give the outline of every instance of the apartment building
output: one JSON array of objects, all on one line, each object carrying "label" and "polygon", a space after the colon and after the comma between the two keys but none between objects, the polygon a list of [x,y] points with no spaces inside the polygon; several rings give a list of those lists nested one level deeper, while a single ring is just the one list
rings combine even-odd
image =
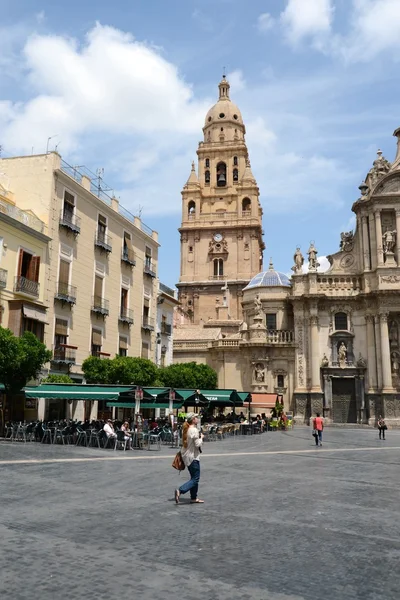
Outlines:
[{"label": "apartment building", "polygon": [[[62,160],[58,153],[52,152],[47,154],[0,159],[1,181],[8,180],[17,200],[19,211],[34,211],[46,231],[42,244],[47,245],[46,263],[48,267],[38,297],[46,308],[46,317],[43,338],[47,346],[53,350],[53,359],[50,366],[50,373],[68,373],[77,381],[82,379],[81,364],[87,356],[111,357],[118,355],[154,357],[156,341],[158,235],[120,205],[102,179],[83,167],[72,167]],[[35,277],[44,277],[43,257],[39,268],[36,264]],[[26,262],[23,255],[22,264]]]},{"label": "apartment building", "polygon": [[174,290],[160,282],[158,286],[157,303],[156,343],[155,354],[155,361],[158,366],[163,367],[172,364],[173,346],[174,318],[174,314],[175,310],[180,304],[176,297],[176,293]]}]

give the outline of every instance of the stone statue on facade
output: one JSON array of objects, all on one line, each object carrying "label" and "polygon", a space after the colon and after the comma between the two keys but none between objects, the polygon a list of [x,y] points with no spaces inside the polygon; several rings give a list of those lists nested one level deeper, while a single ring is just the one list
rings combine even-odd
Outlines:
[{"label": "stone statue on facade", "polygon": [[255,378],[256,382],[260,383],[264,383],[265,379],[265,373],[263,365],[260,363],[258,363],[255,368]]},{"label": "stone statue on facade", "polygon": [[297,274],[301,274],[302,273],[302,269],[304,262],[304,258],[300,250],[300,247],[297,247],[293,259],[295,264],[292,268],[292,271]]},{"label": "stone statue on facade", "polygon": [[357,361],[357,367],[362,368],[366,368],[367,364],[366,360],[364,358],[361,353],[359,353],[359,357]]},{"label": "stone statue on facade", "polygon": [[384,176],[388,173],[391,167],[391,163],[384,158],[381,150],[377,150],[377,157],[373,163],[373,167],[370,170],[368,174],[368,178],[371,182],[372,186],[373,186]]},{"label": "stone statue on facade", "polygon": [[342,232],[341,235],[340,247],[340,251],[346,252],[350,252],[353,250],[354,244],[354,236],[353,231],[349,231],[351,232]]},{"label": "stone statue on facade", "polygon": [[263,318],[263,314],[262,305],[259,294],[257,294],[254,300],[255,313],[255,317],[262,318]]},{"label": "stone statue on facade", "polygon": [[391,360],[392,370],[393,375],[397,377],[399,376],[399,355],[397,352],[393,352],[391,356]]},{"label": "stone statue on facade", "polygon": [[329,365],[329,360],[326,355],[325,352],[321,361],[321,365],[324,369],[324,367],[328,367]]},{"label": "stone statue on facade", "polygon": [[339,347],[338,352],[338,359],[339,365],[342,369],[346,366],[347,362],[347,348],[344,342],[342,341]]},{"label": "stone statue on facade", "polygon": [[389,335],[390,343],[391,347],[398,347],[398,325],[396,321],[392,320],[389,327]]},{"label": "stone statue on facade", "polygon": [[317,250],[315,247],[313,242],[311,242],[310,245],[308,252],[309,266],[309,271],[316,271],[319,266],[320,266],[317,260]]},{"label": "stone statue on facade", "polygon": [[382,238],[383,246],[383,250],[385,255],[389,254],[393,254],[395,248],[396,240],[396,231],[392,231],[388,230],[383,234]]}]

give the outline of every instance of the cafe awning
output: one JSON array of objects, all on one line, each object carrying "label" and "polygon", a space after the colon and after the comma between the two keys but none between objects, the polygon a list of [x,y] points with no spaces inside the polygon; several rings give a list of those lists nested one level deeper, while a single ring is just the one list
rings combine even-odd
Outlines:
[{"label": "cafe awning", "polygon": [[128,391],[133,386],[111,386],[101,385],[79,384],[42,384],[36,387],[30,387],[24,388],[26,398],[46,398],[68,400],[103,400],[116,401],[119,397],[120,393]]},{"label": "cafe awning", "polygon": [[216,390],[201,390],[202,393],[212,406],[243,406],[243,401],[239,395],[236,390],[228,389],[220,389]]},{"label": "cafe awning", "polygon": [[257,410],[255,409],[261,408],[270,409],[274,407],[278,398],[278,394],[266,393],[251,393],[251,403],[252,409]]},{"label": "cafe awning", "polygon": [[[163,402],[164,403],[157,402],[140,402],[140,410],[145,409],[156,409],[161,408],[168,409],[170,404]],[[135,408],[135,403],[129,402],[124,402],[117,401],[113,402],[107,402],[107,407],[126,408]],[[172,408],[179,408],[183,405],[181,402],[177,403],[175,401]]]}]

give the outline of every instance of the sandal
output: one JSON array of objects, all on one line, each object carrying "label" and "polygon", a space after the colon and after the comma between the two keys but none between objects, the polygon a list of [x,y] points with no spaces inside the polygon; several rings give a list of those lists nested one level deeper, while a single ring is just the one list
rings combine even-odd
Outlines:
[{"label": "sandal", "polygon": [[180,502],[180,494],[179,489],[176,489],[175,492],[175,500],[176,504],[179,504]]},{"label": "sandal", "polygon": [[197,503],[203,503],[206,501],[199,499],[194,499],[196,500],[191,500],[190,502],[191,504],[194,503],[192,504]]}]

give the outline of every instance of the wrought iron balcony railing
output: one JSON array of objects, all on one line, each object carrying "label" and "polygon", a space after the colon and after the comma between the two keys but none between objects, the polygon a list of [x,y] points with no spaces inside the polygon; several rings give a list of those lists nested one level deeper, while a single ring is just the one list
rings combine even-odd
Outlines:
[{"label": "wrought iron balcony railing", "polygon": [[71,231],[75,234],[79,234],[81,227],[81,219],[76,214],[72,214],[68,211],[62,210],[60,214],[60,218],[59,225]]},{"label": "wrought iron balcony railing", "polygon": [[101,297],[97,296],[93,296],[92,302],[92,306],[91,308],[92,312],[99,314],[103,316],[108,316],[109,314],[109,301]]},{"label": "wrought iron balcony railing", "polygon": [[7,279],[8,271],[4,269],[0,269],[0,288],[5,288],[7,284]]},{"label": "wrought iron balcony railing", "polygon": [[76,353],[77,347],[63,344],[54,347],[53,351],[53,355],[52,362],[63,364],[67,364],[71,365],[76,363]]},{"label": "wrought iron balcony railing", "polygon": [[133,324],[134,322],[133,310],[123,307],[120,308],[119,320],[120,322],[125,323],[129,325]]},{"label": "wrought iron balcony railing", "polygon": [[142,324],[142,328],[147,330],[149,331],[153,331],[154,329],[154,319],[147,316],[143,316]]},{"label": "wrought iron balcony railing", "polygon": [[35,297],[39,297],[39,283],[35,281],[30,280],[22,276],[15,277],[14,292],[21,293]]},{"label": "wrought iron balcony railing", "polygon": [[71,286],[67,284],[62,282],[57,282],[57,289],[55,297],[59,301],[71,304],[76,304],[76,297],[77,289],[75,286]]},{"label": "wrought iron balcony railing", "polygon": [[108,253],[112,252],[112,238],[109,236],[101,232],[97,232],[96,236],[95,237],[95,246]]},{"label": "wrought iron balcony railing", "polygon": [[135,266],[136,265],[135,254],[133,250],[128,248],[125,248],[122,250],[121,261],[131,266]]},{"label": "wrought iron balcony railing", "polygon": [[154,269],[153,263],[150,261],[145,261],[144,266],[144,273],[154,278],[156,277],[156,273]]}]

